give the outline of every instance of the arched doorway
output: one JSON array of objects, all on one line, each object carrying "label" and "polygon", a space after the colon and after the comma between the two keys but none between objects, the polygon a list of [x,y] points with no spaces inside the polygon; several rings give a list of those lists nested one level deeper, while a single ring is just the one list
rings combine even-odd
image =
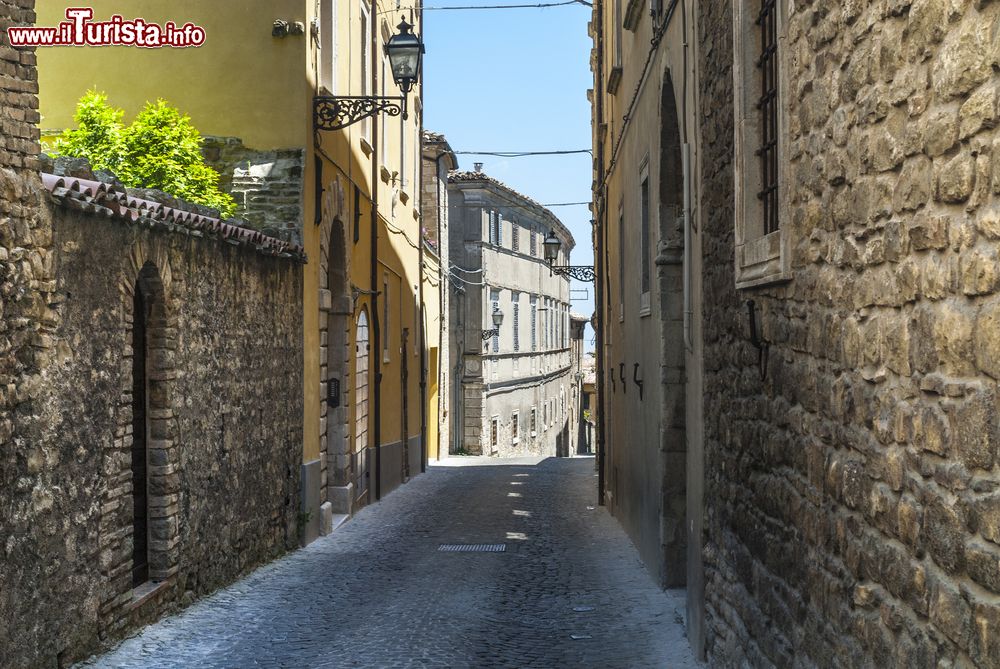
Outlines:
[{"label": "arched doorway", "polygon": [[327,483],[326,497],[336,514],[351,514],[357,490],[350,488],[354,478],[353,447],[350,436],[349,412],[347,399],[353,353],[349,345],[352,339],[353,309],[349,278],[346,233],[343,223],[338,215],[330,218],[321,251],[321,288],[325,293],[320,305],[320,340],[323,353],[320,357],[321,377],[326,393],[324,410],[321,414],[321,439],[326,453]]},{"label": "arched doorway", "polygon": [[356,500],[362,502],[368,491],[369,472],[368,461],[369,442],[368,438],[369,420],[369,370],[370,336],[367,311],[363,308],[358,316],[355,331],[354,410],[354,461]]},{"label": "arched doorway", "polygon": [[687,445],[685,423],[685,361],[684,308],[685,294],[684,259],[685,237],[684,196],[684,163],[673,81],[669,71],[664,74],[660,105],[659,196],[659,239],[656,258],[656,272],[659,304],[662,383],[660,415],[663,476],[661,508],[661,544],[663,548],[663,584],[669,588],[686,585],[687,558],[686,515]]}]

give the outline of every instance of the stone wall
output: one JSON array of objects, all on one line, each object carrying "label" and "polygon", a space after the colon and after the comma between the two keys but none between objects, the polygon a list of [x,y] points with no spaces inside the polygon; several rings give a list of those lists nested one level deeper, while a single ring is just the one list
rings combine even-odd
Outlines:
[{"label": "stone wall", "polygon": [[[5,286],[22,298],[4,302],[5,338],[18,325],[27,341],[4,353],[3,447],[0,457],[0,508],[4,508],[0,608],[0,665],[7,667],[62,666],[119,639],[129,631],[227,584],[297,544],[302,428],[302,271],[297,259],[266,256],[250,244],[147,218],[130,225],[92,199],[50,198],[34,174],[28,187],[11,185],[4,193],[3,206],[28,198],[32,203],[3,239]],[[133,339],[137,285],[148,305],[147,406],[149,582],[132,589],[132,444],[135,426]],[[42,248],[21,247],[23,238]]]},{"label": "stone wall", "polygon": [[204,140],[202,152],[208,165],[220,173],[220,188],[233,196],[238,205],[236,217],[249,227],[275,237],[298,244],[302,244],[304,151],[300,149],[257,150],[244,146],[240,138],[207,136]]},{"label": "stone wall", "polygon": [[[738,293],[734,288],[733,204],[732,13],[730,0],[702,2],[698,23],[702,155],[700,181],[704,258],[707,639],[709,660],[717,666],[1000,666],[1000,476],[997,472],[1000,287],[996,242],[1000,235],[1000,30],[1000,2],[961,0],[788,3],[787,82],[783,95],[788,117],[787,212],[793,278],[785,284]],[[749,338],[745,300],[753,298],[769,351],[763,380]]]}]

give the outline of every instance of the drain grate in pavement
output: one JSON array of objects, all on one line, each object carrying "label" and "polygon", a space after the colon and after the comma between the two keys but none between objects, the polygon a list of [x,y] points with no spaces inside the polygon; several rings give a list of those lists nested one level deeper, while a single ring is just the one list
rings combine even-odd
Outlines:
[{"label": "drain grate in pavement", "polygon": [[499,544],[441,544],[439,547],[439,552],[506,552],[506,544],[501,543]]}]

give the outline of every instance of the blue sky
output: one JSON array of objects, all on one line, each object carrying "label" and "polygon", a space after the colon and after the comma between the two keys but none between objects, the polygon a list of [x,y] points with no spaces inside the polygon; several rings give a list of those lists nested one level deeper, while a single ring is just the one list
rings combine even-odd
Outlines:
[{"label": "blue sky", "polygon": [[[579,4],[541,9],[424,11],[424,124],[426,129],[444,134],[455,151],[536,151],[590,149],[590,109],[585,92],[593,85],[588,63],[592,44],[587,32],[591,8]],[[543,204],[590,201],[591,159],[589,154],[568,155],[513,158],[459,155],[460,168],[471,170],[475,161],[483,162],[485,172]],[[573,265],[593,265],[593,251],[590,239],[590,211],[585,205],[551,208],[577,239],[571,259]],[[573,310],[588,316],[593,312],[593,284],[573,282]],[[427,7],[512,4],[528,4],[528,0],[425,0]],[[592,348],[593,331],[588,327],[585,343],[587,350]]]}]

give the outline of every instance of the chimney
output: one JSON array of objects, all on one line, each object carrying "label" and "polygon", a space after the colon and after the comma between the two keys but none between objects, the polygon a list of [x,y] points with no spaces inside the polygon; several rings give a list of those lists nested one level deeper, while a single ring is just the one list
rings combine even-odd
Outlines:
[{"label": "chimney", "polygon": [[483,164],[482,162],[475,162],[474,165],[474,169],[476,173],[480,173],[482,172]]}]

